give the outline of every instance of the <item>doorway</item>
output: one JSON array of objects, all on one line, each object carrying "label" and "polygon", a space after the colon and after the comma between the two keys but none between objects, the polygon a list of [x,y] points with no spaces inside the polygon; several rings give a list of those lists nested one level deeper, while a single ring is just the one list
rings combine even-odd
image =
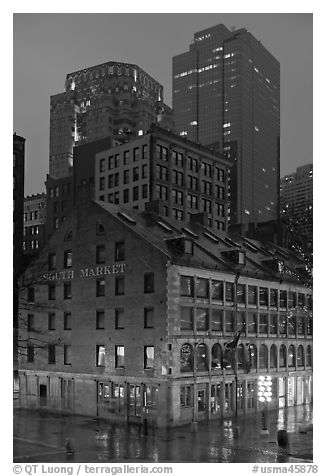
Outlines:
[{"label": "doorway", "polygon": [[206,407],[205,400],[205,390],[203,389],[197,391],[197,403],[198,419],[203,419],[205,416]]},{"label": "doorway", "polygon": [[41,384],[40,384],[39,388],[40,406],[46,406],[47,402],[47,385]]}]

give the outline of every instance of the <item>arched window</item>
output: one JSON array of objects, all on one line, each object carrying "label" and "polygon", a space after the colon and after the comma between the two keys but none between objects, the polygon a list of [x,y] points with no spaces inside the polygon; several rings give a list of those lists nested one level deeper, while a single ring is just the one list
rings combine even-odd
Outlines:
[{"label": "arched window", "polygon": [[281,368],[285,368],[286,366],[286,347],[283,343],[280,347],[279,352],[279,367]]},{"label": "arched window", "polygon": [[248,349],[248,368],[251,369],[257,369],[257,349],[256,345],[252,344],[249,344]]},{"label": "arched window", "polygon": [[295,365],[295,350],[294,345],[290,345],[288,349],[288,367],[294,367]]},{"label": "arched window", "polygon": [[270,368],[273,369],[277,368],[277,348],[275,344],[272,344],[272,345],[270,349]]},{"label": "arched window", "polygon": [[180,368],[181,372],[185,372],[192,371],[193,369],[193,349],[191,345],[187,343],[186,343],[182,345],[180,352]]},{"label": "arched window", "polygon": [[243,344],[240,344],[239,346],[238,344],[237,355],[238,369],[243,369],[245,365],[245,349]]},{"label": "arched window", "polygon": [[306,349],[306,366],[312,366],[312,354],[311,347],[309,344]]},{"label": "arched window", "polygon": [[299,367],[303,367],[304,365],[304,350],[302,345],[299,345],[297,349],[297,366]]},{"label": "arched window", "polygon": [[266,345],[264,344],[262,344],[259,349],[259,368],[267,368],[268,366],[268,349]]},{"label": "arched window", "polygon": [[199,370],[206,370],[208,369],[207,360],[208,355],[207,352],[207,347],[206,345],[202,343],[203,344],[198,344],[196,351],[196,369]]},{"label": "arched window", "polygon": [[212,369],[221,369],[222,358],[223,356],[222,349],[220,345],[221,344],[215,343],[212,348],[212,358],[211,365]]}]

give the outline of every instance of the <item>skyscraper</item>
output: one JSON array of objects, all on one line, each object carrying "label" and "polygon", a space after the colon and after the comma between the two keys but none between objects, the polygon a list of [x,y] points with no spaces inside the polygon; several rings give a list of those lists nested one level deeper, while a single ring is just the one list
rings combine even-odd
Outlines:
[{"label": "skyscraper", "polygon": [[279,63],[253,35],[243,28],[238,30],[230,30],[223,25],[218,25],[196,33],[188,51],[173,58],[173,107],[176,131],[181,135],[205,145],[214,145],[231,162],[230,183],[230,225],[236,225],[261,222],[278,219],[279,213],[279,173],[280,99],[280,70]]},{"label": "skyscraper", "polygon": [[108,137],[112,137],[123,142],[137,135],[140,130],[147,130],[153,121],[172,128],[172,110],[163,103],[163,87],[140,68],[136,65],[117,62],[108,62],[68,74],[66,75],[65,92],[52,96],[50,102],[50,158],[49,175],[53,178],[62,178],[72,174],[73,156],[73,146],[80,144]]},{"label": "skyscraper", "polygon": [[280,196],[281,210],[281,216],[285,221],[290,229],[293,233],[296,242],[300,241],[304,248],[312,252],[313,230],[313,163],[296,168],[296,172],[284,176],[281,180]]}]

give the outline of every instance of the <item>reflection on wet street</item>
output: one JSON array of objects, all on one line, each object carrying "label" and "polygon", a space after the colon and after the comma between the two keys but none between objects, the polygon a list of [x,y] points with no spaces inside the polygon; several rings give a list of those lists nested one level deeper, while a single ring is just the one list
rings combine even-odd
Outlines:
[{"label": "reflection on wet street", "polygon": [[[66,416],[18,409],[14,410],[14,462],[66,462],[70,457],[73,462],[91,462],[95,463],[139,461],[146,462],[289,462],[312,461],[312,407],[306,405],[269,412],[269,435],[261,436],[261,415],[257,413],[249,416],[198,424],[198,431],[192,432],[189,425],[172,429],[148,429],[147,435],[143,428],[136,425],[118,425],[88,417]],[[280,428],[289,431],[290,446],[285,450],[277,445],[277,432]],[[66,454],[67,439],[74,450],[71,456]],[[309,431],[302,432],[302,429],[309,427]]]}]

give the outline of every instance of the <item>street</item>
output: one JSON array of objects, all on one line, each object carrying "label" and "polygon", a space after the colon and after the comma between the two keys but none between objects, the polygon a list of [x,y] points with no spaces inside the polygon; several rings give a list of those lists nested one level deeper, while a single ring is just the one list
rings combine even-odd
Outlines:
[{"label": "street", "polygon": [[[199,423],[197,431],[192,431],[189,425],[168,430],[139,427],[138,425],[119,425],[85,416],[67,416],[39,411],[31,411],[19,408],[14,409],[13,431],[14,437],[14,462],[85,462],[94,463],[115,462],[168,462],[263,463],[312,462],[312,406],[304,405],[268,412],[269,435],[261,435],[261,413],[229,420],[219,420],[208,423]],[[286,449],[277,445],[277,432],[280,428],[288,431],[290,444]],[[73,455],[67,455],[67,440],[73,451]]]}]

